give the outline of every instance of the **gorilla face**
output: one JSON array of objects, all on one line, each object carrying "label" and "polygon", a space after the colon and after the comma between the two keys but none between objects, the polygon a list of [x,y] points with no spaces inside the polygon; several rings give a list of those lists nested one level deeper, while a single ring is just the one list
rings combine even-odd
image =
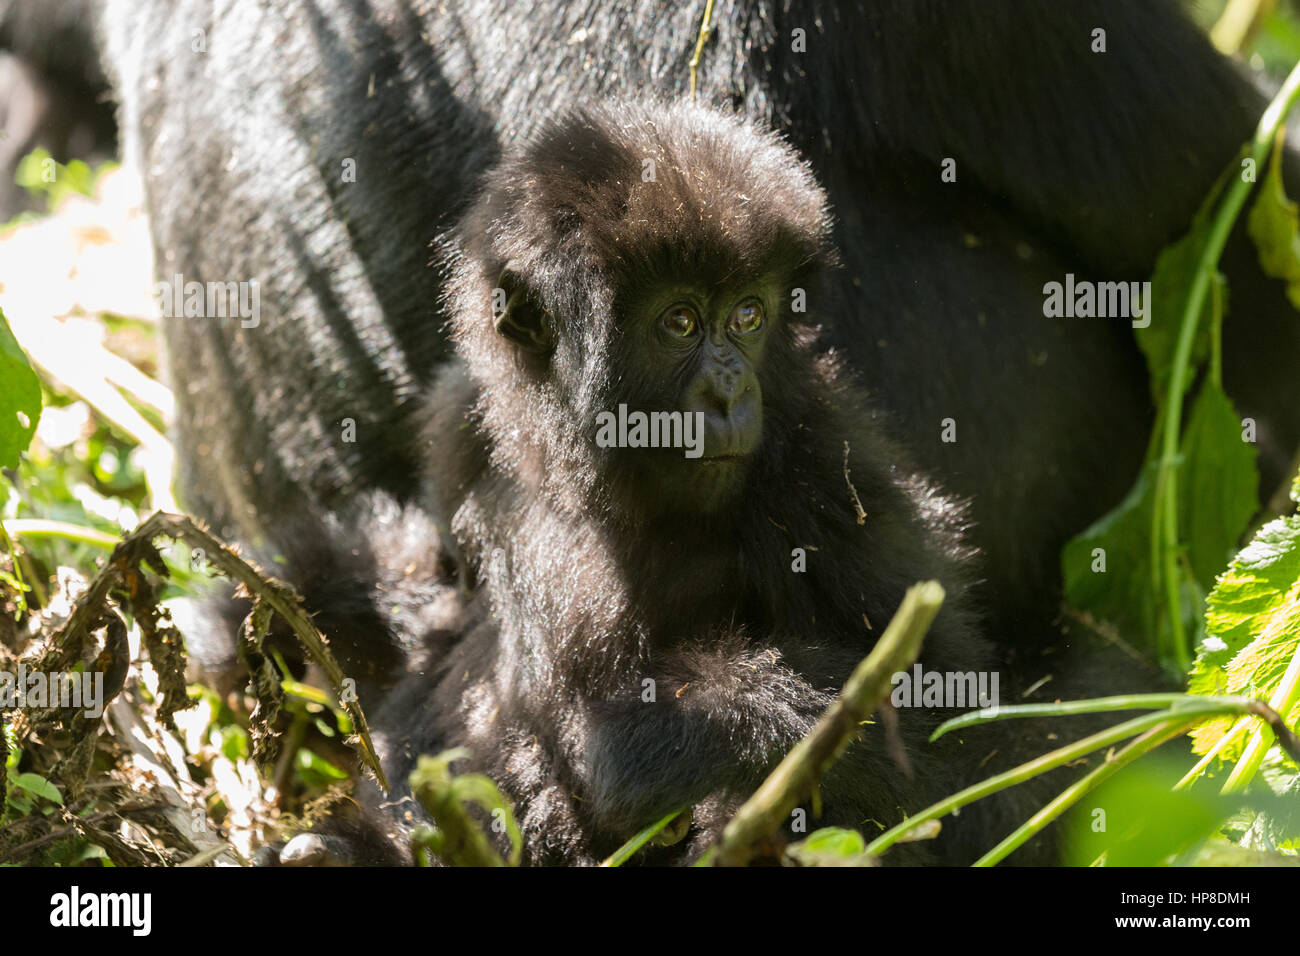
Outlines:
[{"label": "gorilla face", "polygon": [[736,503],[764,439],[764,398],[762,375],[779,314],[779,297],[774,283],[756,279],[712,285],[666,279],[641,295],[620,322],[622,375],[616,392],[619,405],[644,413],[652,448],[634,447],[630,442],[616,457],[618,466],[633,476],[642,494],[651,498],[665,511],[710,513]]},{"label": "gorilla face", "polygon": [[[805,166],[779,141],[717,114],[680,110],[603,116],[579,113],[557,122],[493,171],[461,238],[461,267],[452,297],[456,336],[483,391],[483,409],[501,463],[560,497],[581,497],[583,514],[609,512],[639,522],[708,516],[713,525],[740,519],[757,476],[772,467],[801,418],[812,352],[800,344],[813,321],[792,303],[805,300],[832,259],[824,198]],[[493,296],[492,325],[481,321],[487,291]]]}]

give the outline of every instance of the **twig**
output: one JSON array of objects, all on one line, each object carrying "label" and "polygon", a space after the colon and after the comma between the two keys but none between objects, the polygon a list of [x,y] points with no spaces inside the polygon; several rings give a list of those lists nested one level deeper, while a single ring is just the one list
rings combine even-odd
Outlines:
[{"label": "twig", "polygon": [[1284,751],[1296,764],[1300,766],[1300,738],[1286,725],[1285,720],[1281,714],[1266,702],[1253,699],[1247,709],[1250,713],[1260,718],[1271,728],[1277,739],[1276,741]]},{"label": "twig", "polygon": [[908,668],[918,656],[922,641],[945,597],[944,590],[938,582],[928,581],[911,587],[890,624],[870,654],[855,669],[837,700],[828,708],[808,736],[799,742],[731,819],[708,859],[712,865],[745,866],[788,816],[800,800],[811,794],[826,771],[834,764],[867,718],[886,700],[891,688],[893,675]]},{"label": "twig", "polygon": [[849,492],[852,498],[856,514],[856,519],[859,526],[864,525],[867,517],[862,505],[857,491],[851,480],[848,466],[850,451],[849,443],[844,441],[844,455],[843,472]]},{"label": "twig", "polygon": [[[53,827],[41,836],[11,847],[0,849],[0,861],[13,860],[25,860],[36,850],[62,839],[70,838],[77,835],[77,829],[71,824]],[[84,822],[94,823],[128,817],[137,814],[146,814],[167,808],[165,803],[137,803],[89,814],[80,818]]]},{"label": "twig", "polygon": [[703,48],[712,34],[711,22],[713,5],[713,0],[707,0],[695,48],[689,65],[690,81],[690,95],[692,104],[696,99],[698,66],[701,60]]}]

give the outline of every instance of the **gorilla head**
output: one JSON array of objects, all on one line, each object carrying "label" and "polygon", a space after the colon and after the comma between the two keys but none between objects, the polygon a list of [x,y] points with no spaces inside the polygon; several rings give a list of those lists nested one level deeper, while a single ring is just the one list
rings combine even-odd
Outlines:
[{"label": "gorilla head", "polygon": [[778,139],[713,111],[651,104],[580,110],[544,128],[529,146],[496,168],[462,230],[468,248],[453,286],[454,334],[483,393],[480,409],[499,459],[586,513],[612,508],[634,523],[665,516],[715,515],[740,507],[743,491],[761,470],[758,459],[778,456],[806,411],[808,392],[789,385],[809,378],[807,300],[829,260],[829,223],[823,197],[806,167]]}]

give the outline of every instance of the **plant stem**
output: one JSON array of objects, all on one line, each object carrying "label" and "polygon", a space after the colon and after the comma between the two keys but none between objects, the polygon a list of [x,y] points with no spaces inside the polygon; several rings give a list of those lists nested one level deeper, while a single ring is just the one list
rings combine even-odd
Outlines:
[{"label": "plant stem", "polygon": [[1206,698],[1204,703],[1160,711],[1135,718],[1043,755],[963,790],[930,806],[882,834],[867,846],[865,852],[874,855],[882,853],[910,831],[927,821],[938,818],[991,794],[1023,782],[1035,776],[1155,727],[1188,723],[1190,718],[1200,719],[1226,713],[1240,713],[1244,708],[1234,699]]},{"label": "plant stem", "polygon": [[11,519],[2,523],[5,530],[15,536],[47,537],[58,538],[110,549],[116,548],[120,540],[118,537],[93,529],[67,522],[42,519]]},{"label": "plant stem", "polygon": [[1153,693],[1122,695],[1100,698],[1037,704],[998,706],[971,712],[943,723],[930,735],[931,742],[952,731],[1004,719],[1040,716],[1069,716],[1087,713],[1171,707],[1187,702],[1198,702],[1208,699],[1203,695],[1193,695],[1181,693]]},{"label": "plant stem", "polygon": [[697,79],[697,71],[702,55],[703,48],[711,35],[712,29],[712,13],[714,0],[706,0],[705,9],[693,54],[689,64],[690,92],[690,98],[692,103],[696,101]]},{"label": "plant stem", "polygon": [[683,812],[684,808],[672,812],[639,832],[631,838],[600,864],[601,867],[619,867],[629,859],[651,839],[660,832]]},{"label": "plant stem", "polygon": [[1153,728],[1133,741],[1122,750],[1067,788],[1001,842],[973,864],[977,867],[986,867],[995,865],[1057,818],[1086,793],[1139,757],[1191,729],[1198,721],[1192,720],[1169,726]]},{"label": "plant stem", "polygon": [[[1254,184],[1237,175],[1215,214],[1208,237],[1202,250],[1184,308],[1164,405],[1165,417],[1153,505],[1153,519],[1161,524],[1159,540],[1159,561],[1153,567],[1164,586],[1174,657],[1184,674],[1190,666],[1190,654],[1182,620],[1177,558],[1178,542],[1177,458],[1181,429],[1182,402],[1187,386],[1191,352],[1200,316],[1217,264],[1239,214]],[[1250,155],[1257,169],[1263,164],[1279,127],[1300,91],[1300,64],[1296,65],[1260,119],[1250,149]]]}]

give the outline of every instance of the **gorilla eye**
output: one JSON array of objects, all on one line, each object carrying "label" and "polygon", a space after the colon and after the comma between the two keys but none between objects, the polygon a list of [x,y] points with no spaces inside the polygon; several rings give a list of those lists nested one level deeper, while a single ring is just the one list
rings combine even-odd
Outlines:
[{"label": "gorilla eye", "polygon": [[662,320],[663,324],[668,331],[680,337],[692,336],[698,327],[698,316],[694,310],[686,306],[673,306],[664,313]]},{"label": "gorilla eye", "polygon": [[733,332],[740,334],[752,333],[762,327],[764,316],[763,306],[757,298],[750,298],[741,302],[732,312],[728,320],[728,328]]}]

